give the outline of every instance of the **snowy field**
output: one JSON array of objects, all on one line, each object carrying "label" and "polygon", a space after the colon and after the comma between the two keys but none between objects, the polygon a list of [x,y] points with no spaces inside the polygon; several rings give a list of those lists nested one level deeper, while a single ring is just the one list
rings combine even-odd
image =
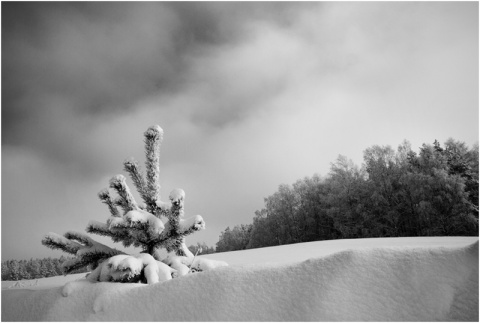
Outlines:
[{"label": "snowy field", "polygon": [[419,238],[390,238],[323,241],[206,255],[205,258],[227,261],[230,266],[190,275],[153,285],[109,283],[91,283],[83,279],[84,274],[73,275],[21,282],[22,286],[14,286],[17,282],[2,282],[2,321],[439,321],[478,321],[478,237],[423,237]]}]

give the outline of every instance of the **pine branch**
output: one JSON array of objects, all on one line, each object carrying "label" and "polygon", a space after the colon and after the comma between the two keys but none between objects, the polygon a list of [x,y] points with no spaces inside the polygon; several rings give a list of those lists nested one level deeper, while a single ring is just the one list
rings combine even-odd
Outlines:
[{"label": "pine branch", "polygon": [[148,243],[151,239],[147,233],[148,229],[148,224],[139,222],[130,222],[132,223],[124,222],[116,223],[115,226],[109,229],[110,231],[117,230],[124,232],[128,235],[128,239],[124,239],[130,244],[133,243],[137,246],[143,246]]},{"label": "pine branch", "polygon": [[87,232],[109,237],[115,242],[122,242],[125,247],[131,246],[134,242],[133,237],[131,236],[129,231],[123,228],[110,228],[107,224],[96,221],[90,221],[87,226],[86,229]]},{"label": "pine branch", "polygon": [[102,203],[106,204],[108,207],[112,216],[120,216],[120,215],[111,198],[108,189],[104,189],[98,193],[98,196]]},{"label": "pine branch", "polygon": [[92,245],[84,248],[81,248],[77,253],[77,257],[86,258],[98,259],[103,258],[108,258],[115,255],[121,254],[125,254],[125,253],[116,249],[112,248],[109,247],[98,242],[92,240]]},{"label": "pine branch", "polygon": [[166,202],[158,201],[156,203],[156,209],[154,213],[152,212],[150,213],[152,213],[159,218],[162,216],[169,218],[170,214],[171,204]]},{"label": "pine branch", "polygon": [[113,256],[120,254],[126,254],[123,252],[109,247],[93,240],[87,237],[89,240],[90,245],[86,246],[78,251],[76,257],[77,261],[75,262],[73,261],[69,264],[71,268],[69,269],[64,266],[65,273],[68,273],[77,268],[82,268],[88,266],[92,269],[94,269],[103,261]]},{"label": "pine branch", "polygon": [[158,236],[159,233],[163,231],[164,225],[160,220],[151,214],[145,211],[129,211],[124,217],[111,217],[107,220],[107,224],[95,221],[90,221],[86,229],[87,232],[110,237],[115,242],[121,242],[126,247],[133,245],[139,247],[146,249],[151,240]]},{"label": "pine branch", "polygon": [[86,228],[86,232],[91,233],[98,234],[103,236],[107,236],[111,237],[112,236],[112,232],[110,230],[108,225],[107,224],[92,220],[88,223]]},{"label": "pine branch", "polygon": [[146,162],[147,180],[147,186],[149,198],[153,201],[160,201],[160,169],[159,165],[160,153],[160,146],[163,139],[163,131],[160,126],[156,125],[151,127],[144,133],[145,139]]},{"label": "pine branch", "polygon": [[120,250],[113,249],[95,241],[84,234],[73,231],[68,231],[63,237],[55,233],[50,233],[46,235],[42,241],[42,244],[52,249],[59,249],[76,256],[75,258],[64,263],[62,266],[64,273],[67,274],[75,270],[90,266],[94,269],[103,260],[118,254],[124,254]]},{"label": "pine branch", "polygon": [[42,244],[51,249],[56,250],[54,249],[59,249],[67,253],[69,253],[75,255],[79,249],[83,247],[83,245],[82,245],[77,242],[69,240],[69,239],[59,235],[55,233],[49,232],[42,240]]},{"label": "pine branch", "polygon": [[132,158],[124,161],[124,170],[128,172],[137,190],[144,201],[148,206],[152,207],[155,205],[155,201],[150,199],[150,196],[148,195],[147,184],[141,171],[137,161]]},{"label": "pine branch", "polygon": [[116,190],[119,196],[123,199],[124,203],[128,209],[128,211],[133,210],[139,210],[139,208],[126,182],[126,178],[122,175],[115,175],[110,181],[110,187]]},{"label": "pine branch", "polygon": [[120,197],[116,197],[113,201],[113,204],[120,207],[123,211],[124,214],[128,213],[130,210],[129,206],[123,198],[119,196]]},{"label": "pine branch", "polygon": [[71,241],[75,241],[85,246],[91,246],[94,244],[94,240],[82,233],[81,233],[74,231],[67,231],[64,235],[65,238],[71,240]]},{"label": "pine branch", "polygon": [[90,263],[86,262],[86,260],[78,258],[74,258],[69,260],[68,260],[61,264],[61,267],[64,274],[65,275],[77,270],[81,270],[88,269]]},{"label": "pine branch", "polygon": [[128,225],[133,228],[137,228],[144,231],[148,234],[148,240],[152,239],[153,237],[157,236],[164,230],[164,226],[163,222],[152,214],[145,211],[139,210],[137,211],[131,211],[127,213],[124,217],[124,222]]},{"label": "pine branch", "polygon": [[[97,245],[87,248],[81,249],[77,257],[67,261],[62,264],[62,267],[65,274],[67,274],[75,270],[89,267],[89,269],[93,270],[101,263],[107,259],[113,256],[124,253],[115,249],[112,249],[96,242]],[[105,250],[103,247],[109,248]]]}]

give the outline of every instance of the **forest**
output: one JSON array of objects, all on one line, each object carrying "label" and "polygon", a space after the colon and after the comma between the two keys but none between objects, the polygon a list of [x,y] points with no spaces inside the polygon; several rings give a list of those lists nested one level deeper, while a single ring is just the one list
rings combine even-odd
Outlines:
[{"label": "forest", "polygon": [[11,260],[3,261],[1,265],[1,280],[15,281],[20,280],[36,279],[62,275],[63,273],[61,264],[70,258],[62,256],[59,258],[51,258],[51,257],[40,259],[20,260]]},{"label": "forest", "polygon": [[381,146],[375,145],[363,151],[363,165],[358,166],[346,157],[341,155],[331,165],[329,174],[324,177],[316,174],[297,181],[292,185],[280,185],[278,191],[264,199],[264,208],[255,212],[253,223],[236,225],[232,229],[228,227],[222,232],[216,245],[216,252],[230,251],[320,240],[382,237],[431,236],[478,236],[478,166],[478,143],[471,149],[464,143],[450,138],[445,142],[443,148],[437,140],[432,144],[423,144],[418,153],[413,151],[409,142],[405,141],[395,150],[390,146]]}]

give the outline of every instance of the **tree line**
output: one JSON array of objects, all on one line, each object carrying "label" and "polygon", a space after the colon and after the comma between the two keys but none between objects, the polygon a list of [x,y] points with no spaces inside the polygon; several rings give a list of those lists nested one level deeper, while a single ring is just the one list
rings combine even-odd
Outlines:
[{"label": "tree line", "polygon": [[9,260],[1,262],[1,280],[3,281],[7,280],[11,281],[35,279],[50,277],[54,276],[63,275],[61,264],[70,258],[62,256],[59,258],[52,258],[50,257],[41,259],[19,260]]},{"label": "tree line", "polygon": [[277,192],[264,199],[265,207],[255,212],[253,223],[237,225],[232,228],[228,227],[221,233],[216,248],[217,252],[238,250],[320,240],[355,238],[424,236],[478,236],[478,166],[478,143],[471,149],[463,142],[450,139],[445,142],[443,148],[437,140],[432,144],[423,144],[418,153],[413,151],[409,142],[405,141],[395,150],[388,146],[372,146],[364,151],[362,165],[358,166],[344,156],[340,156],[331,165],[329,175],[322,177],[316,174],[297,181],[292,185],[280,185]]}]

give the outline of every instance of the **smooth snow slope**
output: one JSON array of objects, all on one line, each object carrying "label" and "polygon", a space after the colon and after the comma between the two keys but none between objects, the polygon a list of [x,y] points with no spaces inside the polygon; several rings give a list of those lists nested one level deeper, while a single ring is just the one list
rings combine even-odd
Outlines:
[{"label": "smooth snow slope", "polygon": [[[426,238],[413,242],[412,238],[395,239],[367,239],[349,240],[351,248],[344,249],[346,240],[329,241],[259,249],[255,250],[258,259],[256,264],[234,264],[211,271],[195,274],[154,285],[103,283],[92,284],[84,280],[70,282],[62,287],[40,290],[14,289],[2,290],[2,321],[253,321],[433,321],[437,320],[478,321],[478,238]],[[301,258],[316,249],[326,255],[299,262],[290,260],[279,264],[277,256],[283,254],[284,259]],[[252,258],[248,251],[223,253],[225,259],[235,254],[237,259]],[[222,261],[221,254],[207,255]]]},{"label": "smooth snow slope", "polygon": [[315,257],[321,257],[345,250],[356,250],[376,248],[403,248],[426,247],[461,247],[474,242],[478,240],[478,237],[410,237],[406,238],[381,238],[347,239],[319,241],[279,246],[262,248],[228,252],[205,255],[209,259],[226,261],[230,265],[257,264],[263,263],[280,264],[284,264],[303,261]]}]

